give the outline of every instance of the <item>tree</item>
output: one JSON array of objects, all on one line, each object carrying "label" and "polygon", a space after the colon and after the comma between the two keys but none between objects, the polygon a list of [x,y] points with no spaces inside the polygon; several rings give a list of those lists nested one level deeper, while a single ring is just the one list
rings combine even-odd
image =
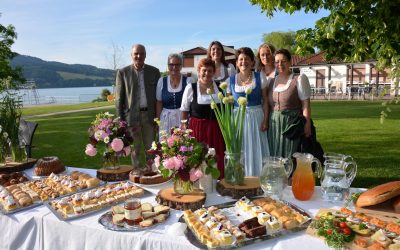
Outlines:
[{"label": "tree", "polygon": [[10,66],[10,60],[18,54],[11,51],[11,47],[17,37],[15,29],[12,25],[4,26],[0,23],[0,79],[2,80],[0,86],[0,93],[7,89],[12,88],[16,88],[25,81],[22,74],[22,69],[18,67],[14,69]]},{"label": "tree", "polygon": [[[357,1],[349,0],[313,0],[309,1],[297,0],[248,0],[254,5],[259,5],[263,11],[267,16],[272,17],[275,11],[283,11],[291,14],[297,11],[311,12],[315,13],[322,9],[329,10],[331,14],[322,18],[317,21],[314,28],[303,29],[296,32],[296,47],[295,52],[301,54],[314,53],[316,48],[322,51],[326,51],[326,58],[328,62],[334,58],[348,62],[359,62],[371,59],[376,59],[378,71],[389,67],[392,79],[396,79],[396,89],[399,86],[398,81],[400,74],[400,14],[398,16],[399,0],[390,1],[378,0],[361,0]],[[381,121],[387,116],[387,112],[391,112],[390,108],[386,106],[386,110],[381,112]],[[399,99],[397,97],[389,102],[393,103],[398,103]],[[382,104],[387,106],[387,101]]]},{"label": "tree", "polygon": [[377,59],[377,66],[379,69],[388,68],[392,69],[392,77],[400,77],[400,16],[398,13],[399,1],[365,0],[356,1],[348,0],[314,0],[310,1],[296,0],[249,0],[253,5],[258,4],[268,17],[272,17],[275,11],[283,11],[291,14],[297,11],[311,12],[315,13],[322,9],[330,10],[329,15],[318,20],[313,28],[303,29],[296,32],[296,53],[314,53],[314,47],[327,52],[326,59],[331,60],[335,58],[350,62],[358,62],[373,59]]},{"label": "tree", "polygon": [[283,48],[287,49],[291,52],[293,53],[294,51],[295,45],[296,43],[295,38],[296,32],[292,31],[287,31],[289,32],[274,32],[263,34],[263,39],[262,39],[264,43],[271,44],[276,48],[278,49]]}]

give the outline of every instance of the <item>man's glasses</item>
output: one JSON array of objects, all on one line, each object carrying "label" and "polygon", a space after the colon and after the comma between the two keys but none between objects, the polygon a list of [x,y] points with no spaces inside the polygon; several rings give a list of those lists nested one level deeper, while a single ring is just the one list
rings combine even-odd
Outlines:
[{"label": "man's glasses", "polygon": [[175,64],[171,63],[167,65],[170,65],[168,66],[172,68],[173,67],[179,67],[182,65],[180,64]]}]

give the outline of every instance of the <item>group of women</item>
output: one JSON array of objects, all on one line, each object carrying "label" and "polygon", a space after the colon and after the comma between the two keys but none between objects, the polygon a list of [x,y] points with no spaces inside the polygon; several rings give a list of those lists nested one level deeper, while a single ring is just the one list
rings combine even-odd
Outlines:
[{"label": "group of women", "polygon": [[[285,49],[275,50],[273,46],[266,44],[260,46],[257,53],[257,59],[252,50],[246,46],[237,50],[236,57],[236,68],[225,61],[224,49],[221,43],[217,41],[213,41],[208,48],[207,57],[200,60],[197,66],[198,78],[197,82],[191,83],[181,74],[182,58],[179,54],[171,54],[168,58],[169,75],[159,79],[157,87],[157,117],[161,120],[160,130],[168,130],[172,127],[179,127],[182,120],[188,120],[188,126],[193,132],[193,136],[216,150],[218,167],[223,179],[224,167],[224,156],[225,144],[213,110],[210,105],[212,99],[219,103],[218,93],[223,91],[218,87],[221,82],[228,82],[227,94],[233,95],[235,102],[233,107],[237,108],[237,101],[240,96],[244,96],[246,89],[251,88],[251,92],[248,96],[248,101],[244,121],[243,142],[242,149],[244,153],[245,167],[245,175],[250,176],[259,176],[263,166],[263,159],[268,156],[290,157],[299,147],[301,136],[293,136],[293,134],[300,134],[307,137],[311,135],[310,106],[310,100],[311,88],[307,77],[303,74],[296,76],[291,72],[291,54]],[[300,133],[293,133],[292,129],[297,127],[301,129]],[[207,89],[211,89],[213,94],[207,94]],[[303,122],[302,126],[298,126],[299,122]],[[258,64],[255,71],[256,60]]]}]

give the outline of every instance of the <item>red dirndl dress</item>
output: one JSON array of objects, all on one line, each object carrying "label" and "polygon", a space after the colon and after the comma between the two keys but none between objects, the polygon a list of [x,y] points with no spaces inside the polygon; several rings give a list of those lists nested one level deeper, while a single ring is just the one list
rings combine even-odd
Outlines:
[{"label": "red dirndl dress", "polygon": [[193,131],[192,134],[198,141],[208,144],[210,147],[215,149],[217,158],[217,165],[220,172],[219,180],[224,178],[224,157],[225,145],[222,134],[217,121],[213,110],[211,109],[210,104],[198,104],[197,99],[197,88],[196,83],[192,83],[193,95],[193,101],[191,102],[190,109],[189,114],[190,112],[189,128]]}]

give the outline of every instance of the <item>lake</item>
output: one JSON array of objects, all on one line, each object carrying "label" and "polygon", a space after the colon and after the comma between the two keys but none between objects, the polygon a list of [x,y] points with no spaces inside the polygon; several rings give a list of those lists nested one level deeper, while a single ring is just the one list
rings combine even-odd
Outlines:
[{"label": "lake", "polygon": [[68,88],[56,88],[34,89],[22,89],[18,91],[20,96],[22,96],[23,100],[24,106],[46,104],[70,104],[91,102],[100,96],[103,89],[108,89],[112,94],[113,90],[113,86],[105,86],[101,87],[90,87]]}]

